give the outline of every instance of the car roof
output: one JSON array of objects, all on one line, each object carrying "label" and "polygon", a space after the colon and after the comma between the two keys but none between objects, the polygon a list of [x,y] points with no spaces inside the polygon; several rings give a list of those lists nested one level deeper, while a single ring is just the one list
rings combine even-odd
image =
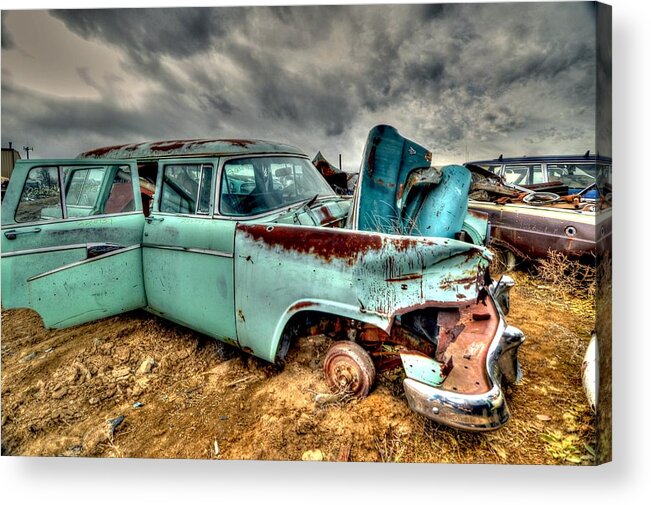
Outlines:
[{"label": "car roof", "polygon": [[502,157],[496,159],[475,161],[468,162],[467,164],[482,165],[488,164],[493,165],[500,165],[506,163],[523,163],[540,162],[549,163],[558,162],[556,163],[571,162],[602,161],[612,162],[610,157],[595,155],[543,155],[539,156],[534,156],[512,157],[508,158]]},{"label": "car roof", "polygon": [[186,140],[169,140],[137,143],[118,145],[96,148],[82,153],[77,156],[78,159],[137,159],[142,160],[163,158],[182,157],[229,156],[248,154],[278,154],[305,155],[301,150],[291,145],[260,140],[250,139],[190,139]]}]

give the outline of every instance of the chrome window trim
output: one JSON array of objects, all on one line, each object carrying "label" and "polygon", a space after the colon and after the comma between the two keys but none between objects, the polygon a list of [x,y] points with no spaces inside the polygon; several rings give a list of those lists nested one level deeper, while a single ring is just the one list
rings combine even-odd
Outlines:
[{"label": "chrome window trim", "polygon": [[62,212],[62,219],[66,220],[68,218],[67,203],[65,183],[65,180],[63,172],[63,166],[58,164],[57,170],[61,204]]},{"label": "chrome window trim", "polygon": [[2,230],[8,229],[28,227],[31,226],[40,226],[50,224],[83,221],[112,218],[129,215],[143,215],[144,220],[144,215],[142,211],[134,210],[136,211],[131,211],[122,213],[104,214],[93,216],[87,216],[47,220],[33,221],[25,223],[6,224],[1,227]]},{"label": "chrome window trim", "polygon": [[[192,163],[185,161],[181,162],[176,157],[168,159],[159,159],[157,164],[160,174],[157,178],[154,203],[151,214],[173,216],[198,217],[210,217],[212,212],[214,193],[213,194],[215,166],[218,166],[218,158],[207,162],[204,157],[200,157],[198,162]],[[200,171],[195,203],[196,208],[194,213],[183,213],[163,212],[155,209],[160,209],[160,205],[163,195],[163,191],[162,186],[166,168],[172,166],[187,166],[194,165],[199,166]],[[210,187],[211,193],[207,212],[199,212],[199,198],[204,181],[203,176],[205,168],[210,168],[213,172],[211,176]],[[160,187],[158,186],[160,179]]]},{"label": "chrome window trim", "polygon": [[212,216],[205,214],[184,214],[176,213],[164,212],[156,211],[158,212],[153,212],[149,215],[161,216],[166,217],[174,217],[191,218],[208,219],[212,219]]}]

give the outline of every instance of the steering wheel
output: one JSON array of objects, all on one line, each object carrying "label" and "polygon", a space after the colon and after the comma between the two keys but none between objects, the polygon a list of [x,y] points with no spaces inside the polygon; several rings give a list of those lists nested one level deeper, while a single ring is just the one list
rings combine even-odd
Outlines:
[{"label": "steering wheel", "polygon": [[544,205],[555,202],[560,199],[560,196],[554,193],[548,192],[533,192],[528,194],[523,198],[523,202],[527,203],[531,205]]}]

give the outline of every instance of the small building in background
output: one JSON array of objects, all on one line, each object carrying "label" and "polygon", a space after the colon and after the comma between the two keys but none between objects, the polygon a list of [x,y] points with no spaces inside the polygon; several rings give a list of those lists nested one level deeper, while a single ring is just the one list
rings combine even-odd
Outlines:
[{"label": "small building in background", "polygon": [[1,176],[8,179],[11,175],[16,161],[21,159],[20,153],[14,149],[11,142],[9,141],[8,148],[2,147],[1,170]]},{"label": "small building in background", "polygon": [[14,149],[11,142],[8,143],[8,148],[2,147],[1,160],[1,176],[0,183],[1,189],[0,198],[3,197],[7,187],[9,179],[13,170],[15,164],[17,160],[21,159],[20,153]]}]

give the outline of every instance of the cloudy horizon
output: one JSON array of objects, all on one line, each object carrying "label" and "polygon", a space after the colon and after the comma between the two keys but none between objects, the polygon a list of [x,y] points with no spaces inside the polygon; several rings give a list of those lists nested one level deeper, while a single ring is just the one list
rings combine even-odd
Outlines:
[{"label": "cloudy horizon", "polygon": [[345,170],[357,171],[368,131],[378,123],[392,124],[404,135],[432,150],[434,164],[459,163],[470,159],[543,154],[578,154],[595,149],[596,16],[594,3],[576,3],[323,6],[2,11],[2,147],[11,141],[24,158],[23,146],[31,146],[30,158],[70,157],[94,147],[151,140],[201,138],[257,138],[294,144],[313,157],[319,150],[335,165],[341,153]]}]

